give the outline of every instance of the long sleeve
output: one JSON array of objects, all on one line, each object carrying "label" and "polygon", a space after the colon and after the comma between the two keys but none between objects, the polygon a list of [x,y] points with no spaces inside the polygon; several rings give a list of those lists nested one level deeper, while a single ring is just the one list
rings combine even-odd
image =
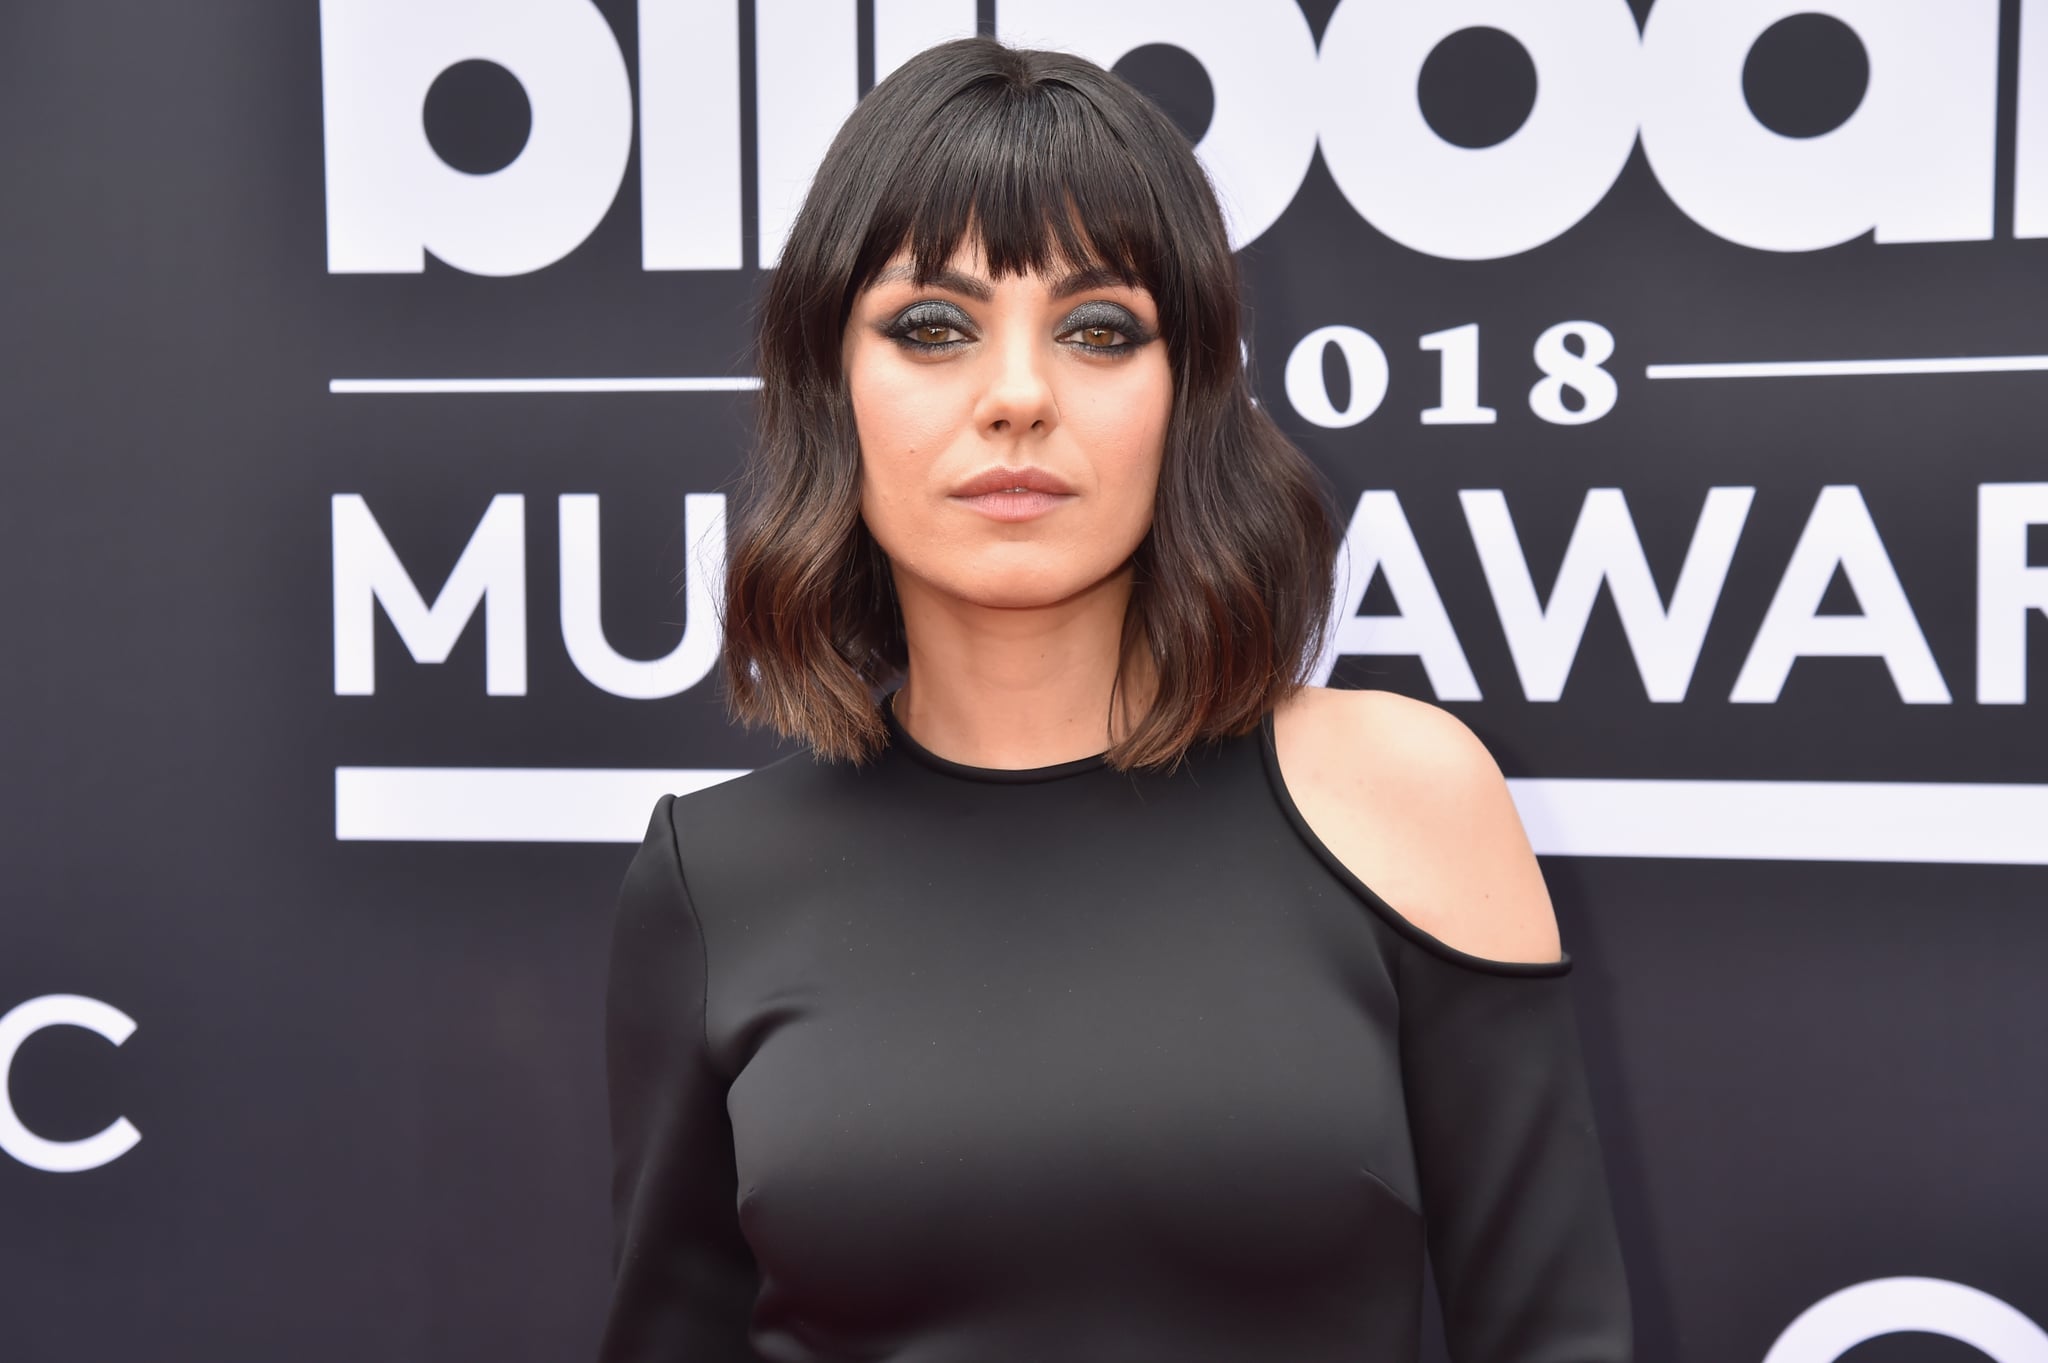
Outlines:
[{"label": "long sleeve", "polygon": [[1446,1344],[1452,1363],[1630,1363],[1633,1347],[1631,1302],[1588,1090],[1566,967],[1464,964],[1404,942],[1399,982],[1403,1083],[1417,1165],[1427,1243],[1442,1303]]},{"label": "long sleeve", "polygon": [[663,796],[619,890],[610,954],[605,1025],[613,1161],[614,1281],[597,1363],[753,1363],[746,1332],[758,1284],[757,1269],[737,1223],[735,1163],[724,1083],[708,1060],[704,1027],[706,963],[702,932],[685,886],[672,818],[674,796]]}]

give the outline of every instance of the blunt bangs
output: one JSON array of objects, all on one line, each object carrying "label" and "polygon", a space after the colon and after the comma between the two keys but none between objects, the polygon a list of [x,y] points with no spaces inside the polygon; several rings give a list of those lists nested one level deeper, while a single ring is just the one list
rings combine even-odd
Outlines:
[{"label": "blunt bangs", "polygon": [[908,248],[920,287],[944,270],[972,231],[993,278],[1094,266],[1106,269],[1124,284],[1143,287],[1157,298],[1164,292],[1170,234],[1137,155],[1109,127],[1100,111],[1080,89],[1054,78],[1022,86],[990,77],[958,91],[904,141],[899,164],[882,186],[849,281],[848,303],[900,252]]}]

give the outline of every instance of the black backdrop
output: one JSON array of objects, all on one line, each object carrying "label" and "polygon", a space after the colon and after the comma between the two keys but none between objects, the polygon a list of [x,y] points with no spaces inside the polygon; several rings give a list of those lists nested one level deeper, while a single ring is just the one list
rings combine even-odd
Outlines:
[{"label": "black backdrop", "polygon": [[[1646,1358],[1689,1363],[2035,1363],[2048,1358],[2048,1045],[2048,724],[2048,472],[2039,419],[2048,310],[2048,5],[2008,0],[1657,1],[1601,3],[1070,5],[1051,0],[683,3],[125,3],[11,6],[0,19],[0,418],[6,474],[0,554],[15,619],[0,680],[6,902],[0,941],[0,1358],[559,1360],[591,1353],[609,1274],[600,1005],[611,896],[654,796],[784,751],[725,725],[685,594],[716,561],[716,502],[742,450],[751,401],[744,384],[601,384],[588,391],[395,391],[393,380],[743,379],[747,318],[802,151],[895,56],[974,23],[1116,61],[1200,136],[1227,197],[1272,211],[1243,241],[1258,392],[1323,468],[1372,574],[1330,678],[1440,700],[1481,733],[1514,783],[1570,948]],[[560,134],[553,181],[497,202],[459,197]],[[1432,421],[1472,356],[1489,422]],[[1560,160],[1474,188],[1542,132]],[[1673,374],[1662,366],[1798,361],[1825,372]]]}]

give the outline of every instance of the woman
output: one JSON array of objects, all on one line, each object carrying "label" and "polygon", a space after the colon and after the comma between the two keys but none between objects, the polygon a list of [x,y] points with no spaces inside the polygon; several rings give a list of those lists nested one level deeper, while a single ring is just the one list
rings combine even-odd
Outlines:
[{"label": "woman", "polygon": [[618,1237],[604,1363],[873,1360],[931,1363],[1291,1363],[1416,1357],[1425,1248],[1434,1266],[1453,1363],[1624,1363],[1632,1346],[1627,1295],[1552,907],[1496,765],[1461,722],[1419,701],[1300,685],[1328,609],[1334,530],[1310,468],[1251,399],[1240,362],[1236,268],[1208,182],[1173,123],[1127,84],[1081,58],[967,39],[919,54],[864,99],[823,159],[760,317],[761,432],[729,553],[725,682],[737,715],[804,740],[811,749],[714,788],[659,802],[619,897],[607,1008]]}]

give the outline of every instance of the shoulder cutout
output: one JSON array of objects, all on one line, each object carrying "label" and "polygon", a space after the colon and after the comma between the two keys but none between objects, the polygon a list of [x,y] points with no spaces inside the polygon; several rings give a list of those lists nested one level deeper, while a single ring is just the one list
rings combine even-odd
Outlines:
[{"label": "shoulder cutout", "polygon": [[1267,754],[1276,796],[1306,842],[1372,908],[1417,944],[1439,956],[1479,970],[1516,974],[1559,974],[1569,970],[1549,895],[1502,774],[1485,746],[1462,721],[1440,707],[1387,692],[1304,687],[1269,716]]}]

